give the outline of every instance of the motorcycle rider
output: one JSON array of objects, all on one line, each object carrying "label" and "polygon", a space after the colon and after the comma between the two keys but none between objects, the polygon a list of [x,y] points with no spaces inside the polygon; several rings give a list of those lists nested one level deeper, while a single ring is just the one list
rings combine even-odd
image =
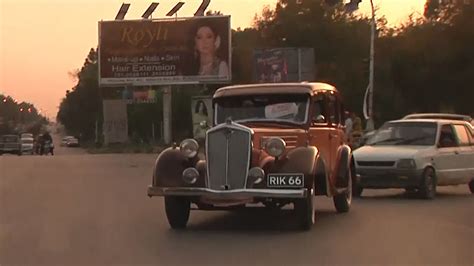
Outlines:
[{"label": "motorcycle rider", "polygon": [[50,146],[50,151],[53,156],[54,154],[54,148],[52,138],[48,131],[46,131],[42,136],[41,141],[41,145],[40,143],[41,150],[40,154],[42,155],[44,152],[45,145],[48,141]]}]

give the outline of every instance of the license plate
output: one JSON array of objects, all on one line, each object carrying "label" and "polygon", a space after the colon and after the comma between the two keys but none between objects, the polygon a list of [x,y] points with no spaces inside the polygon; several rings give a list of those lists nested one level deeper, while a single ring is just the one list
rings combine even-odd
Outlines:
[{"label": "license plate", "polygon": [[302,174],[288,174],[284,173],[286,174],[268,174],[267,177],[267,187],[272,187],[285,188],[283,187],[292,188],[299,188],[304,187],[304,175]]}]

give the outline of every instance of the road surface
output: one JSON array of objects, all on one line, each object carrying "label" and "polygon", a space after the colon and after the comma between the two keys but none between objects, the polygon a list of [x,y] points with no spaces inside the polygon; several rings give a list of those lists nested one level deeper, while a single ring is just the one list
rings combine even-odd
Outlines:
[{"label": "road surface", "polygon": [[439,188],[438,197],[432,201],[418,199],[399,190],[366,190],[362,199],[356,199],[350,212],[346,214],[337,214],[330,199],[320,197],[317,206],[317,221],[311,232],[298,231],[290,210],[275,213],[252,211],[240,213],[220,211],[216,212],[195,211],[191,213],[189,228],[184,231],[173,231],[168,226],[161,198],[147,198],[146,188],[150,181],[154,155],[90,155],[66,148],[55,156],[13,156],[5,155],[0,157],[0,262],[1,266],[10,264],[103,265],[109,264],[200,265],[407,265],[474,265],[474,197],[465,186]]}]

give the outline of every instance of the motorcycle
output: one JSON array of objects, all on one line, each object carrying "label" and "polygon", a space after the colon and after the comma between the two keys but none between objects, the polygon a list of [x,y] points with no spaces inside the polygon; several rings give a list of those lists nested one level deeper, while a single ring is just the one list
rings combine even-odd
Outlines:
[{"label": "motorcycle", "polygon": [[40,152],[40,155],[47,155],[49,154],[54,155],[54,144],[50,141],[45,141],[42,148]]}]

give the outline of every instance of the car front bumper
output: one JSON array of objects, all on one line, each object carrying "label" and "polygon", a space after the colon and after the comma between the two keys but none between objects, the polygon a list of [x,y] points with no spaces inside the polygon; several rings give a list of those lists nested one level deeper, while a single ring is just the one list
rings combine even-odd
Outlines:
[{"label": "car front bumper", "polygon": [[359,168],[356,170],[357,176],[357,183],[360,187],[367,188],[412,188],[419,187],[422,181],[422,177],[423,169],[405,169],[387,168],[389,169],[379,168],[376,169],[372,168]]},{"label": "car front bumper", "polygon": [[149,186],[147,190],[148,196],[201,196],[210,198],[221,199],[255,198],[304,198],[309,194],[309,190],[305,188],[295,189],[246,189],[224,190],[214,190],[205,188],[187,187],[170,187],[166,188]]}]

